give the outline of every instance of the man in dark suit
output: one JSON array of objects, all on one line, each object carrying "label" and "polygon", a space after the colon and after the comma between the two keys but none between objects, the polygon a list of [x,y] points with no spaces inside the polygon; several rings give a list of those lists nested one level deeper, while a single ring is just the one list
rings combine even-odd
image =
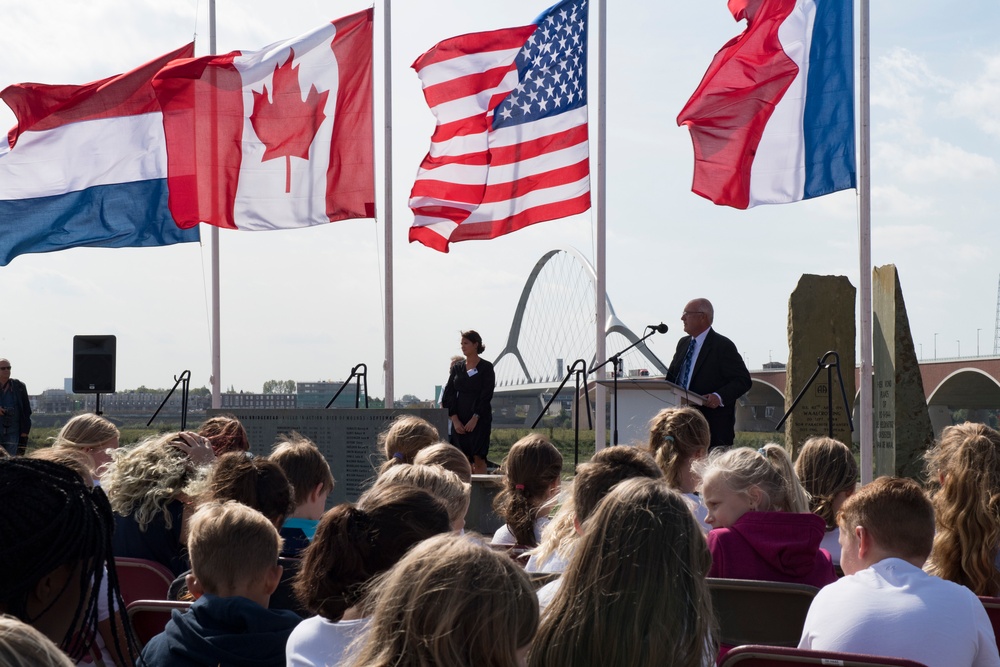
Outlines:
[{"label": "man in dark suit", "polygon": [[751,388],[752,380],[742,357],[731,340],[715,332],[711,327],[714,317],[714,309],[708,299],[700,298],[691,301],[686,305],[681,319],[687,336],[681,338],[668,370],[667,379],[683,386],[702,397],[706,403],[698,408],[705,415],[710,427],[712,448],[732,445],[735,437],[735,408],[737,400]]}]

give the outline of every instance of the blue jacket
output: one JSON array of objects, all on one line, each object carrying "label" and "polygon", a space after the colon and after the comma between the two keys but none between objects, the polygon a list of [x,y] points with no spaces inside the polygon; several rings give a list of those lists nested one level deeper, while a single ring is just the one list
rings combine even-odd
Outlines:
[{"label": "blue jacket", "polygon": [[185,612],[175,610],[163,633],[153,638],[142,651],[142,657],[150,667],[285,667],[285,648],[289,635],[301,620],[296,614],[285,610],[269,610],[245,598],[204,595]]}]

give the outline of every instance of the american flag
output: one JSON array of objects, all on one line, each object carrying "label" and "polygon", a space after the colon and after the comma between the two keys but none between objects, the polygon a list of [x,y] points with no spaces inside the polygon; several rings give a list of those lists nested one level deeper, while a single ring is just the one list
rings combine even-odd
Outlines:
[{"label": "american flag", "polygon": [[409,203],[415,217],[408,239],[446,253],[450,242],[493,238],[533,224],[584,212],[590,207],[587,95],[587,0],[564,0],[543,13],[531,26],[458,36],[439,43],[412,64],[421,81],[425,97],[437,121],[430,148],[419,169]]}]

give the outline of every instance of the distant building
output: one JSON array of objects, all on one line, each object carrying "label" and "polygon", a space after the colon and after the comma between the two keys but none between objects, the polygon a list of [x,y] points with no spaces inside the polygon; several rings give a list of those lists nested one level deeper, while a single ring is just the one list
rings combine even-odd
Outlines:
[{"label": "distant building", "polygon": [[[344,381],[319,381],[315,382],[300,382],[296,383],[297,393],[297,407],[301,409],[324,409],[336,393],[344,385]],[[339,408],[355,408],[356,382],[352,381],[350,385],[344,388],[337,400],[332,407]],[[359,395],[360,406],[363,407],[365,398],[364,386],[362,385]]]}]

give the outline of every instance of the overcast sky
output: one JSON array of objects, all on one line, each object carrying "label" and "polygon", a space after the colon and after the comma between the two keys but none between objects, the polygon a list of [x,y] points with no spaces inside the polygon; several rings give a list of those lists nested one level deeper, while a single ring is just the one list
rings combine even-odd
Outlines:
[{"label": "overcast sky", "polygon": [[[743,29],[727,11],[725,0],[686,2],[615,0],[608,6],[608,101],[607,264],[609,296],[620,318],[637,332],[663,319],[672,331],[653,340],[652,350],[668,360],[681,330],[679,317],[687,299],[704,295],[716,305],[716,329],[734,340],[753,368],[787,357],[787,299],[802,273],[845,275],[859,285],[857,196],[852,190],[801,203],[737,211],[716,206],[690,192],[693,157],[688,133],[674,120],[720,46]],[[977,353],[993,354],[998,278],[1000,154],[1000,7],[995,0],[953,3],[911,0],[902,13],[896,3],[872,2],[872,263],[897,264],[919,356],[940,358]],[[529,24],[547,3],[513,0],[502,3],[438,0],[394,3],[392,15],[393,187],[396,348],[395,394],[428,397],[446,378],[447,359],[458,352],[459,330],[474,327],[484,336],[489,360],[502,349],[524,281],[539,257],[551,248],[571,246],[593,259],[593,224],[590,214],[544,223],[493,241],[457,243],[447,255],[407,242],[409,190],[435,124],[409,64],[436,42],[456,34]],[[112,334],[118,337],[117,388],[172,386],[174,375],[190,368],[193,386],[210,385],[210,249],[205,226],[203,243],[148,249],[80,249],[19,257],[0,269],[0,351],[32,393],[61,386],[71,374],[73,334]],[[222,232],[222,387],[258,391],[266,379],[343,380],[357,362],[368,364],[371,395],[383,393],[383,219],[346,221],[292,232]],[[0,0],[5,25],[0,62],[0,87],[17,82],[83,83],[127,70],[196,38],[198,55],[208,53],[207,1]],[[218,51],[255,50],[368,6],[365,2],[221,0],[217,3]],[[376,5],[376,87],[381,89],[381,2]],[[0,104],[0,127],[12,128],[15,117]],[[381,127],[381,92],[377,94],[376,128]]]}]

